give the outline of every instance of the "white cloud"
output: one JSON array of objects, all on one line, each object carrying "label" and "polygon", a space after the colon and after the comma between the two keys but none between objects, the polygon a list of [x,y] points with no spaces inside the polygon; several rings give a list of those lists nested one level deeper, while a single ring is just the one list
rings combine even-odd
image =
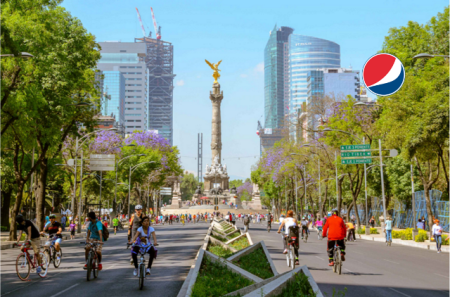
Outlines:
[{"label": "white cloud", "polygon": [[254,70],[257,72],[264,72],[264,62],[260,62],[262,63],[257,64]]},{"label": "white cloud", "polygon": [[241,78],[245,78],[249,76],[246,74],[241,74],[240,76]]},{"label": "white cloud", "polygon": [[185,84],[184,80],[180,80],[176,82],[176,85],[179,86],[183,86]]}]

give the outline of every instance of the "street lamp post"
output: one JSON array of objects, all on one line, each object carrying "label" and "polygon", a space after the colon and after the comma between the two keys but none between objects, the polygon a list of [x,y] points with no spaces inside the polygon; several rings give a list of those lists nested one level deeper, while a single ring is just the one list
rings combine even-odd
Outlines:
[{"label": "street lamp post", "polygon": [[131,216],[130,209],[130,205],[131,187],[131,176],[133,171],[139,166],[143,164],[154,163],[156,162],[154,161],[149,161],[147,162],[143,162],[138,164],[134,166],[130,166],[129,173],[129,182],[128,187],[129,191],[128,196],[128,218],[132,217]]},{"label": "street lamp post", "polygon": [[449,58],[449,55],[433,55],[426,53],[421,53],[413,57],[413,59],[428,58],[440,57]]}]

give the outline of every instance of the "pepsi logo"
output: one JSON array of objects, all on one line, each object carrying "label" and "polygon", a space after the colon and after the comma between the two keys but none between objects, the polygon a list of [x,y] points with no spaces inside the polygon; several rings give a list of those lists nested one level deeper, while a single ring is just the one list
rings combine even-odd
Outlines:
[{"label": "pepsi logo", "polygon": [[363,79],[364,83],[369,90],[379,96],[388,96],[397,92],[403,84],[405,79],[405,73],[404,66],[398,58],[390,54],[382,53],[372,56],[365,64],[363,70]]}]

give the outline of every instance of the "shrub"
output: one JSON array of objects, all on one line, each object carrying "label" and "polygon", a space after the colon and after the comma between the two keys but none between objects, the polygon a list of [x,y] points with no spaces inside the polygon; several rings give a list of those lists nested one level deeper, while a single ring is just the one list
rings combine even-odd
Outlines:
[{"label": "shrub", "polygon": [[1,226],[1,231],[8,231],[8,227],[6,226]]},{"label": "shrub", "polygon": [[358,228],[357,230],[357,234],[365,234],[365,227],[361,227],[363,228]]},{"label": "shrub", "polygon": [[442,241],[442,245],[449,245],[449,239],[448,235],[443,234],[441,237]]},{"label": "shrub", "polygon": [[251,285],[253,282],[230,270],[219,263],[213,262],[205,257],[203,261],[195,284],[192,290],[191,297],[222,296],[245,287]]},{"label": "shrub", "polygon": [[379,233],[376,228],[370,228],[370,234],[379,234]]},{"label": "shrub", "polygon": [[226,242],[227,240],[221,237],[217,236],[211,234],[211,238],[212,237],[223,242]]},{"label": "shrub", "polygon": [[227,236],[230,240],[237,237],[241,235],[240,232],[236,232],[232,234],[228,236]]},{"label": "shrub", "polygon": [[393,229],[392,234],[392,238],[395,239],[400,239],[403,231],[394,231]]},{"label": "shrub", "polygon": [[419,233],[418,234],[415,238],[415,241],[418,242],[424,242],[429,239],[426,231],[421,229],[419,229]]}]

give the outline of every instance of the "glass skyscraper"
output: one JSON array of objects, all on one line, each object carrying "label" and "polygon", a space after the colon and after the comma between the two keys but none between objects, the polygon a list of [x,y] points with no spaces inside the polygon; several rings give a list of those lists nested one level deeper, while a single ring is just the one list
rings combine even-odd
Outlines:
[{"label": "glass skyscraper", "polygon": [[326,68],[336,68],[340,67],[340,46],[333,42],[319,38],[301,35],[296,35],[292,34],[289,38],[289,51],[290,94],[290,101],[289,108],[291,112],[293,112],[301,107],[302,102],[306,102],[308,96],[307,79],[308,71]]},{"label": "glass skyscraper", "polygon": [[102,104],[102,115],[112,115],[115,117],[116,121],[120,123],[124,121],[124,102],[123,98],[125,97],[125,81],[123,76],[120,71],[103,71],[104,78],[103,81],[103,94],[109,95],[108,101],[106,98]]}]

